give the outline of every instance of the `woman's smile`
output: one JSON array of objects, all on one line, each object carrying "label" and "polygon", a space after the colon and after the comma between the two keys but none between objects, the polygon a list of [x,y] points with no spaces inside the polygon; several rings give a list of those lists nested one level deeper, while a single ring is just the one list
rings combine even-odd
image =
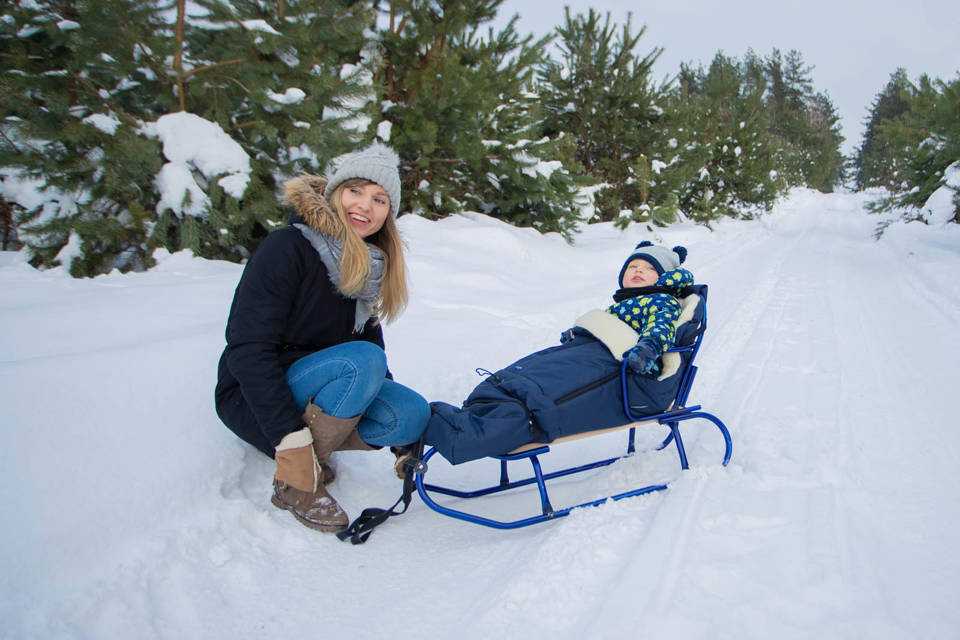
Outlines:
[{"label": "woman's smile", "polygon": [[352,185],[342,190],[341,197],[341,203],[346,213],[347,220],[353,229],[362,237],[367,237],[379,231],[390,212],[390,204],[389,197],[382,187],[374,183],[363,185]]}]

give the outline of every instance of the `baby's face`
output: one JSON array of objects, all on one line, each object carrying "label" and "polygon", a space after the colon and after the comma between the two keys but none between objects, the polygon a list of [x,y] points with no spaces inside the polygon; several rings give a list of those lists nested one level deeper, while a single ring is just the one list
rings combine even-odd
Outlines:
[{"label": "baby's face", "polygon": [[651,264],[644,260],[639,258],[631,261],[628,265],[624,273],[623,278],[622,287],[629,288],[650,286],[655,285],[659,277],[656,270]]}]

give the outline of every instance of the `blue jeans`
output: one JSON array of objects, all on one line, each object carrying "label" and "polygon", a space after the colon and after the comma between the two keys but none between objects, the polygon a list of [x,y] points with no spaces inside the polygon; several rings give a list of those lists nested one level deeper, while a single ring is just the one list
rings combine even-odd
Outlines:
[{"label": "blue jeans", "polygon": [[311,400],[327,414],[341,419],[363,414],[357,428],[362,439],[369,444],[379,446],[405,445],[416,442],[424,431],[430,415],[430,408],[425,399],[413,390],[386,378],[387,365],[384,351],[375,344],[365,341],[352,341],[321,350],[295,361],[286,373],[287,382],[300,409],[304,409]]}]

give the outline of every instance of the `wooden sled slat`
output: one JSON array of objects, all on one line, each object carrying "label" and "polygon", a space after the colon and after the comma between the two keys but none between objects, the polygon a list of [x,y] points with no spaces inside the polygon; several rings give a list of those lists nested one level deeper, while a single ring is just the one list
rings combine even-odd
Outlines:
[{"label": "wooden sled slat", "polygon": [[523,445],[509,452],[509,456],[521,453],[546,446],[552,446],[576,441],[595,436],[620,432],[635,428],[639,428],[656,424],[657,420],[649,420],[645,421],[640,421],[618,426],[577,433],[558,438],[548,443],[544,443],[534,442]]}]

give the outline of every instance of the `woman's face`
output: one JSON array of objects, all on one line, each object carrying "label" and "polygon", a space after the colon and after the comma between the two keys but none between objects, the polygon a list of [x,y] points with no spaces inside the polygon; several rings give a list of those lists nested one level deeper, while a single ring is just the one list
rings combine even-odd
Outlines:
[{"label": "woman's face", "polygon": [[341,191],[341,205],[351,226],[363,239],[380,230],[390,212],[390,200],[388,194],[380,185],[373,183],[346,186]]}]

